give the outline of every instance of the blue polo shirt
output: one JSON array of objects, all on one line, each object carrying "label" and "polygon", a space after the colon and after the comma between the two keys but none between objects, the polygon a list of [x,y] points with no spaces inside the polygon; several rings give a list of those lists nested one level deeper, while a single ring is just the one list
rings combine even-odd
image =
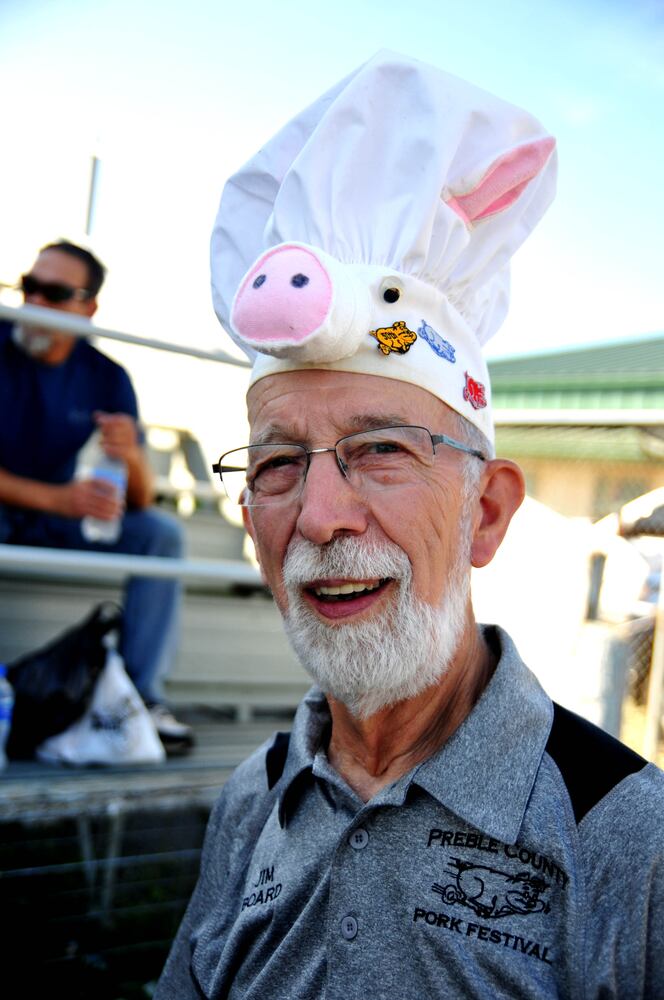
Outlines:
[{"label": "blue polo shirt", "polygon": [[97,350],[85,339],[79,339],[67,360],[59,366],[47,365],[31,357],[12,341],[12,323],[0,321],[0,468],[20,476],[52,483],[68,483],[74,476],[77,454],[94,429],[93,413],[98,410],[114,413],[124,413],[138,419],[138,405],[131,381],[124,368]]}]

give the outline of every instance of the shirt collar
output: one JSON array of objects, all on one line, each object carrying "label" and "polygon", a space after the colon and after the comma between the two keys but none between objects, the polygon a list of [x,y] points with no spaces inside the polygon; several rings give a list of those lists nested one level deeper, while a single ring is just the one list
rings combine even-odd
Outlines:
[{"label": "shirt collar", "polygon": [[[477,829],[505,843],[514,843],[518,835],[550,730],[553,716],[552,704],[535,677],[524,664],[508,634],[496,626],[483,626],[486,641],[499,649],[499,661],[491,679],[474,708],[454,734],[436,753],[398,781],[399,799],[404,800],[411,783],[418,785],[443,805]],[[288,806],[295,803],[305,780],[310,778],[316,753],[327,740],[331,721],[327,700],[320,688],[312,687],[297,708],[283,769],[279,797],[279,822],[285,824]]]},{"label": "shirt collar", "polygon": [[[291,800],[295,800],[297,789],[301,789],[303,779],[310,776],[315,756],[320,747],[327,741],[331,723],[331,718],[326,697],[320,689],[314,686],[308,692],[298,706],[294,719],[281,779],[281,787],[278,797],[279,807],[278,811],[280,826],[285,826],[288,805]],[[268,775],[269,784],[274,784],[274,775]],[[278,734],[272,748],[276,748],[278,738],[282,734]]]},{"label": "shirt collar", "polygon": [[489,683],[471,712],[453,735],[436,754],[414,769],[412,780],[445,806],[477,829],[505,843],[514,843],[517,839],[553,721],[553,705],[536,678],[522,661],[511,638],[497,626],[484,626],[484,634],[489,642],[500,645],[500,659]]}]

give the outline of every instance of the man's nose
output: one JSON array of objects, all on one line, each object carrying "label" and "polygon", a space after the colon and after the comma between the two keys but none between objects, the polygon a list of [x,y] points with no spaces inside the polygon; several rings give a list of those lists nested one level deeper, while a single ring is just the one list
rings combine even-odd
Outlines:
[{"label": "man's nose", "polygon": [[368,527],[368,509],[365,501],[340,471],[334,451],[323,453],[316,453],[312,455],[303,491],[299,500],[300,508],[297,523],[298,532],[308,540],[316,544],[326,544],[339,534],[348,533],[363,533]]}]

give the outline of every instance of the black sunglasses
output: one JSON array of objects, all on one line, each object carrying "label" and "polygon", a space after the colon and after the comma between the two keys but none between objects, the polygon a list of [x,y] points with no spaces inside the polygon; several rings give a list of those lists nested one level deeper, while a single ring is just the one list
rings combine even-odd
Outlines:
[{"label": "black sunglasses", "polygon": [[93,293],[87,289],[80,289],[56,282],[43,282],[31,275],[27,274],[21,277],[19,288],[26,296],[38,294],[51,303],[61,303],[76,299],[80,301],[84,301],[92,297]]}]

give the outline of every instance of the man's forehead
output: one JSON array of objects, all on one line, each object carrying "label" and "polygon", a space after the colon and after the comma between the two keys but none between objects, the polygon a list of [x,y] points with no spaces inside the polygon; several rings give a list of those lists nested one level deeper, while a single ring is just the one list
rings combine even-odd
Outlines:
[{"label": "man's forehead", "polygon": [[421,387],[392,378],[326,370],[306,370],[270,375],[254,384],[247,393],[248,415],[253,437],[268,438],[283,437],[289,431],[289,439],[306,440],[322,421],[341,434],[393,424],[415,423],[428,425],[433,422],[437,427],[451,412],[448,406]]},{"label": "man's forehead", "polygon": [[72,255],[54,248],[39,253],[30,271],[43,280],[61,281],[76,287],[84,287],[88,279],[88,273],[85,263]]},{"label": "man's forehead", "polygon": [[[308,443],[313,440],[317,428],[306,413],[294,413],[291,418],[273,421],[255,428],[252,437],[253,443],[263,443],[281,441],[291,441],[295,443]],[[410,419],[402,414],[387,413],[356,413],[343,420],[333,421],[333,428],[339,437],[352,433],[396,425],[410,424]]]}]

